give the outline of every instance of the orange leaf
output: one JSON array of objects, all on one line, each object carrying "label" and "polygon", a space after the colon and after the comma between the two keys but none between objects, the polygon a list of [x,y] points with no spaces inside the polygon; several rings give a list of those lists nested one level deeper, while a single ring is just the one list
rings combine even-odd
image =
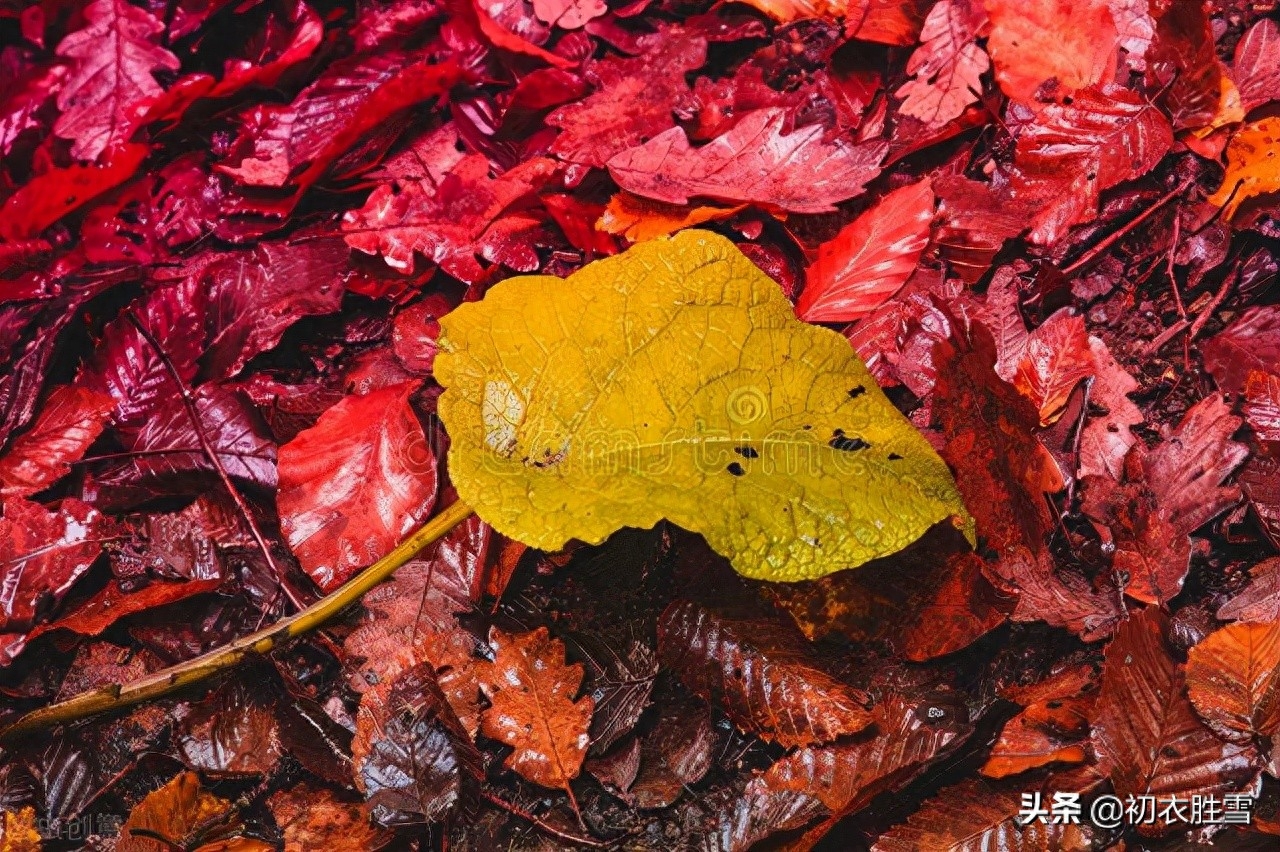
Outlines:
[{"label": "orange leaf", "polygon": [[1026,348],[1017,366],[1014,378],[1014,385],[1038,407],[1041,426],[1050,425],[1058,418],[1077,384],[1094,373],[1094,361],[1083,317],[1073,314],[1065,307],[1051,316],[1030,334]]},{"label": "orange leaf", "polygon": [[1186,674],[1190,699],[1200,716],[1219,735],[1234,742],[1247,743],[1254,737],[1268,738],[1280,731],[1280,690],[1276,684],[1280,674],[1280,622],[1260,623],[1239,622],[1215,631],[1189,651]]},{"label": "orange leaf", "polygon": [[19,810],[6,809],[0,822],[0,852],[39,852],[42,847],[42,838],[37,828],[36,814],[32,807],[27,806]]},{"label": "orange leaf", "polygon": [[1004,92],[1014,100],[1032,104],[1037,90],[1044,82],[1054,79],[1066,90],[1075,90],[1108,81],[1112,78],[1116,54],[1116,29],[1105,0],[985,0],[992,27],[987,47],[995,67],[996,78]]},{"label": "orange leaf", "polygon": [[744,204],[726,208],[707,206],[681,206],[643,198],[626,192],[618,192],[611,198],[597,225],[599,230],[612,234],[621,235],[631,242],[641,242],[670,234],[681,229],[726,218],[743,209]]},{"label": "orange leaf", "polygon": [[589,743],[588,731],[595,704],[590,696],[574,701],[584,676],[581,664],[565,665],[563,642],[552,638],[546,628],[512,635],[491,627],[490,641],[496,654],[493,662],[480,662],[477,673],[483,690],[492,705],[481,716],[481,732],[515,749],[504,764],[528,780],[547,787],[570,791],[569,782],[579,774]]},{"label": "orange leaf", "polygon": [[[202,789],[197,775],[192,772],[184,772],[165,785],[146,796],[131,812],[122,829],[116,852],[170,852],[175,847],[201,852],[213,852],[214,847],[221,852],[271,852],[274,847],[261,841],[240,837],[227,837],[241,826],[232,804]],[[146,836],[148,834],[164,838],[168,843]],[[212,842],[204,843],[206,834]],[[211,836],[216,832],[217,841]]]},{"label": "orange leaf", "polygon": [[1280,191],[1280,117],[1273,116],[1243,125],[1229,141],[1226,151],[1227,165],[1225,178],[1218,191],[1207,199],[1210,203],[1223,208],[1224,217],[1229,220],[1243,202],[1255,196]]},{"label": "orange leaf", "polygon": [[928,242],[935,201],[928,179],[894,190],[839,232],[835,238],[819,247],[817,260],[808,270],[807,281],[796,308],[798,316],[809,322],[835,322],[856,320],[872,312],[897,292],[914,270]]},{"label": "orange leaf", "polygon": [[330,789],[313,787],[305,782],[290,789],[280,791],[271,796],[268,802],[277,824],[283,832],[284,852],[310,852],[321,849],[331,852],[372,852],[385,846],[393,838],[390,833],[370,826],[366,809],[360,804],[339,801]]}]

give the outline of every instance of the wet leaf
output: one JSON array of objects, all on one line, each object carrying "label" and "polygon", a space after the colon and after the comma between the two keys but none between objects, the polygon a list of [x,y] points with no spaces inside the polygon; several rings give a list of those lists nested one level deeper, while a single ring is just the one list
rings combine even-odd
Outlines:
[{"label": "wet leaf", "polygon": [[375,852],[388,844],[392,839],[390,833],[369,825],[369,817],[363,805],[340,801],[331,790],[304,783],[287,790],[282,790],[272,795],[268,802],[276,822],[283,832],[284,852],[308,852],[322,847],[331,852]]},{"label": "wet leaf", "polygon": [[1018,362],[1013,379],[1014,385],[1038,407],[1041,426],[1050,425],[1059,417],[1077,383],[1094,374],[1095,364],[1083,318],[1060,310],[1051,316],[1029,335],[1025,350]]},{"label": "wet leaf", "polygon": [[1232,393],[1243,392],[1250,372],[1271,372],[1280,358],[1280,309],[1276,306],[1261,306],[1248,309],[1226,328],[1202,344],[1205,365],[1222,391]]},{"label": "wet leaf", "polygon": [[987,45],[1001,89],[1012,99],[1031,103],[1041,85],[1053,79],[1068,92],[1110,81],[1115,64],[1116,31],[1106,0],[1086,0],[1082,2],[1061,2],[1057,0],[1034,0],[1030,2],[1014,2],[1010,0],[986,0],[984,5],[992,23]]},{"label": "wet leaf", "polygon": [[1226,151],[1227,165],[1225,177],[1218,191],[1208,198],[1209,202],[1223,209],[1223,215],[1229,220],[1243,202],[1257,196],[1280,191],[1280,137],[1280,118],[1271,117],[1244,124],[1231,138]]},{"label": "wet leaf", "polygon": [[990,68],[990,61],[985,51],[973,40],[985,31],[989,23],[984,5],[974,0],[939,0],[929,12],[920,35],[921,44],[907,61],[906,72],[915,76],[896,91],[895,96],[904,100],[900,108],[902,114],[917,118],[930,127],[940,127],[959,117],[969,105],[977,101],[983,90],[981,76]]},{"label": "wet leaf", "polygon": [[[570,537],[597,542],[621,525],[650,526],[663,517],[703,534],[747,576],[792,580],[820,576],[902,548],[934,523],[962,512],[949,475],[923,439],[894,411],[841,336],[798,323],[779,288],[724,239],[689,230],[673,238],[637,245],[622,255],[597,262],[565,282],[533,277],[504,281],[480,304],[463,306],[445,318],[435,377],[446,387],[439,409],[452,438],[449,466],[460,496],[501,533],[545,549],[558,549]],[[695,359],[682,341],[700,336],[713,313],[725,331],[724,348],[704,349]],[[499,327],[530,341],[527,347],[496,346],[490,335]],[[783,475],[775,465],[802,452],[812,470]],[[651,358],[675,381],[660,389],[646,379]],[[547,320],[532,323],[525,310],[534,292]],[[554,398],[540,390],[558,374]],[[581,492],[596,495],[590,506],[577,502]],[[776,360],[781,350],[798,353],[782,364]],[[884,498],[894,501],[892,514],[879,509]],[[718,510],[727,504],[738,507],[730,518]],[[593,342],[590,356],[581,348],[584,335]],[[680,305],[683,299],[705,300],[701,305]]]},{"label": "wet leaf", "polygon": [[3,819],[0,823],[0,851],[5,852],[38,852],[42,847],[42,838],[37,828],[37,821],[35,809],[29,806],[16,810],[4,809]]},{"label": "wet leaf", "polygon": [[0,572],[5,593],[0,601],[0,633],[22,632],[32,628],[39,617],[55,607],[100,554],[105,523],[100,513],[78,500],[66,499],[56,512],[17,497],[3,502],[4,516],[0,520]]},{"label": "wet leaf", "polygon": [[1272,100],[1280,99],[1280,27],[1272,19],[1264,18],[1255,23],[1241,38],[1235,47],[1232,77],[1239,91],[1242,109],[1247,112]]},{"label": "wet leaf", "polygon": [[106,418],[116,403],[109,397],[86,389],[64,386],[56,389],[50,396],[36,421],[30,429],[16,438],[8,450],[0,454],[0,497],[29,496],[51,485],[70,471],[70,463],[78,461],[102,431]]},{"label": "wet leaf", "polygon": [[1189,651],[1186,674],[1189,696],[1199,715],[1219,735],[1233,742],[1249,743],[1254,738],[1265,740],[1280,732],[1280,697],[1276,680],[1280,670],[1280,622],[1240,622],[1215,631]]},{"label": "wet leaf", "polygon": [[173,845],[192,849],[196,852],[265,852],[273,848],[270,844],[236,835],[240,823],[231,803],[203,789],[196,773],[183,772],[164,786],[148,795],[131,811],[120,831],[120,839],[115,848],[121,852],[169,852]]}]

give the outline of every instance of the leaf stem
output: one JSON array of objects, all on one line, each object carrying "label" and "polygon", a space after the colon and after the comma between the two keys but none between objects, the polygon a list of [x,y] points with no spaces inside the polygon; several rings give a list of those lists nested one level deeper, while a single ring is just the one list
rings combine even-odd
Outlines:
[{"label": "leaf stem", "polygon": [[410,560],[418,551],[441,538],[472,514],[472,509],[460,500],[438,514],[389,553],[332,593],[303,610],[270,626],[192,659],[125,684],[111,684],[28,713],[0,732],[0,741],[10,741],[18,736],[59,724],[64,724],[160,697],[204,680],[217,673],[232,668],[250,654],[264,654],[280,644],[315,629],[348,607]]}]

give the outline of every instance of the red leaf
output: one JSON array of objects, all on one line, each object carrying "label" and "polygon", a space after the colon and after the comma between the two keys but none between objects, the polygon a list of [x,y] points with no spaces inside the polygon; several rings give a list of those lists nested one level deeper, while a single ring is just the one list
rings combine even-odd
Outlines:
[{"label": "red leaf", "polygon": [[1116,49],[1116,31],[1106,0],[986,0],[985,5],[992,24],[987,49],[995,66],[995,76],[1005,94],[1017,101],[1031,103],[1042,84],[1052,79],[1068,92],[1111,81],[1114,72]]},{"label": "red leaf", "polygon": [[208,97],[215,98],[227,97],[249,86],[271,87],[276,85],[284,73],[311,57],[323,39],[323,24],[316,12],[303,0],[295,0],[294,4],[282,11],[274,9],[263,28],[247,46],[247,58],[232,57],[224,62],[222,79],[209,92]]},{"label": "red leaf", "polygon": [[1240,95],[1242,109],[1247,113],[1253,109],[1266,103],[1280,98],[1280,27],[1272,19],[1264,18],[1255,23],[1238,42],[1235,49],[1232,76]]},{"label": "red leaf", "polygon": [[969,105],[977,101],[983,88],[980,78],[990,66],[987,54],[973,41],[989,24],[984,6],[976,0],[940,0],[930,11],[920,35],[921,44],[907,62],[906,73],[915,77],[901,86],[894,94],[903,100],[899,112],[920,119],[928,128],[938,128],[959,117]]},{"label": "red leaf", "polygon": [[1277,679],[1280,675],[1280,622],[1273,621],[1268,623],[1236,623],[1214,632],[1189,650],[1186,675],[1190,700],[1203,720],[1220,736],[1233,742],[1246,744],[1255,740],[1268,740],[1280,731],[1280,692],[1277,688]]},{"label": "red leaf", "polygon": [[72,462],[79,460],[102,431],[107,416],[115,407],[114,399],[87,389],[64,386],[53,391],[34,425],[26,432],[16,438],[8,450],[0,455],[0,497],[28,496],[44,489],[68,473]]},{"label": "red leaf", "polygon": [[126,616],[160,607],[216,589],[224,580],[220,577],[175,581],[156,580],[136,591],[124,592],[118,580],[113,579],[101,590],[67,616],[49,624],[38,626],[32,635],[60,628],[84,635],[93,636],[99,635],[108,627]]},{"label": "red leaf", "polygon": [[557,168],[553,160],[536,157],[493,179],[489,175],[491,166],[485,155],[473,154],[461,159],[441,181],[397,181],[377,187],[361,209],[347,212],[342,221],[347,245],[368,254],[381,255],[389,266],[404,273],[413,270],[415,253],[421,253],[458,279],[474,284],[484,273],[475,257],[499,216],[515,202],[545,183]]},{"label": "red leaf", "polygon": [[1240,592],[1220,607],[1216,613],[1218,620],[1231,620],[1265,622],[1280,621],[1280,557],[1271,557],[1256,564],[1250,571],[1250,583]]},{"label": "red leaf", "polygon": [[1092,665],[1079,665],[1066,668],[1036,685],[1009,690],[1004,696],[1022,705],[1025,709],[1006,723],[981,773],[987,777],[1000,778],[1054,763],[1083,763],[1086,759],[1085,739],[1089,733],[1097,698],[1096,670]]},{"label": "red leaf", "polygon": [[740,120],[731,130],[703,147],[692,149],[683,129],[676,127],[662,133],[640,146],[619,153],[608,161],[609,172],[620,187],[638,195],[673,204],[687,204],[692,196],[722,201],[752,203],[799,213],[817,213],[833,211],[835,204],[862,193],[865,184],[877,176],[888,144],[872,141],[855,146],[841,139],[825,142],[821,126],[809,126],[782,133],[788,118],[784,109],[759,109]]},{"label": "red leaf", "polygon": [[948,557],[942,582],[930,590],[931,594],[924,606],[905,627],[903,653],[907,660],[921,662],[961,650],[1006,621],[1007,609],[983,573],[984,561],[970,551]]},{"label": "red leaf", "polygon": [[1096,377],[1090,392],[1090,400],[1107,410],[1105,415],[1090,417],[1081,433],[1077,477],[1081,479],[1093,475],[1106,476],[1118,481],[1121,477],[1124,457],[1137,440],[1130,428],[1144,421],[1143,413],[1127,395],[1139,389],[1140,385],[1115,359],[1104,342],[1095,337],[1090,337],[1089,342]]},{"label": "red leaf", "polygon": [[1179,426],[1154,450],[1147,452],[1142,444],[1136,442],[1125,459],[1125,483],[1121,486],[1097,475],[1084,481],[1083,512],[1107,529],[1115,547],[1114,565],[1129,581],[1124,593],[1144,603],[1167,603],[1179,593],[1190,564],[1190,534],[1240,500],[1240,488],[1220,485],[1248,456],[1248,448],[1229,439],[1241,423],[1218,396],[1207,397],[1187,412]]},{"label": "red leaf", "polygon": [[148,154],[148,146],[137,144],[124,144],[112,150],[102,165],[75,164],[64,168],[54,168],[32,179],[6,200],[0,211],[0,237],[12,241],[34,237],[66,215],[130,179]]},{"label": "red leaf", "polygon": [[1273,372],[1280,361],[1280,306],[1269,305],[1252,307],[1246,310],[1228,327],[1200,345],[1205,367],[1213,377],[1221,391],[1238,394],[1244,390],[1249,373],[1254,371]]},{"label": "red leaf", "polygon": [[1161,104],[1170,116],[1174,130],[1196,129],[1206,126],[1218,115],[1223,93],[1224,69],[1216,54],[1212,26],[1206,8],[1200,3],[1171,3],[1164,6],[1156,23],[1156,36],[1146,56],[1148,64],[1146,81],[1150,91],[1161,93]]},{"label": "red leaf", "polygon": [[605,14],[608,10],[605,0],[533,0],[533,9],[538,18],[548,24],[568,30],[579,29],[591,20]]},{"label": "red leaf", "polygon": [[1248,375],[1245,386],[1245,403],[1243,409],[1246,421],[1261,441],[1280,442],[1280,376],[1252,370]]},{"label": "red leaf", "polygon": [[1245,789],[1257,775],[1253,749],[1221,741],[1196,716],[1186,696],[1184,671],[1171,657],[1164,640],[1168,619],[1156,608],[1148,608],[1121,626],[1106,651],[1093,743],[1102,770],[1109,775],[1117,796],[1154,795],[1160,797],[1221,794]]},{"label": "red leaf", "polygon": [[797,315],[809,322],[853,321],[871,313],[897,291],[913,272],[928,242],[934,211],[934,198],[928,179],[895,190],[840,231],[837,237],[819,246],[817,259],[808,270],[806,285],[796,306]]},{"label": "red leaf", "polygon": [[273,816],[283,835],[284,852],[309,852],[320,848],[330,852],[375,852],[394,840],[392,833],[369,825],[369,815],[364,805],[340,801],[332,790],[304,781],[297,785],[274,793],[267,801]]},{"label": "red leaf", "polygon": [[1013,379],[1015,386],[1037,406],[1042,426],[1050,425],[1059,417],[1071,393],[1080,381],[1094,374],[1094,361],[1083,317],[1072,313],[1065,308],[1052,315],[1029,335],[1025,351],[1018,362]]},{"label": "red leaf", "polygon": [[153,75],[158,70],[177,71],[180,62],[172,53],[157,44],[155,37],[164,31],[164,24],[148,12],[121,0],[94,0],[84,11],[87,26],[66,36],[58,46],[57,55],[73,59],[73,71],[58,96],[58,106],[63,112],[53,127],[59,136],[73,140],[72,155],[84,161],[95,161],[103,151],[115,148],[128,141],[147,105],[165,92]]},{"label": "red leaf", "polygon": [[702,698],[719,702],[732,720],[742,729],[787,746],[816,744],[862,730],[872,722],[872,717],[864,708],[866,698],[823,671],[801,636],[781,623],[729,620],[688,601],[676,601],[663,612],[658,625],[659,654],[689,688]]},{"label": "red leaf", "polygon": [[633,58],[607,58],[588,64],[587,76],[597,90],[582,101],[561,107],[547,116],[546,123],[563,131],[552,145],[551,152],[562,160],[603,168],[611,157],[636,146],[674,126],[673,108],[691,96],[685,75],[702,66],[706,59],[707,44],[705,38],[689,36],[673,28],[638,39],[639,54]]},{"label": "red leaf", "polygon": [[4,516],[0,520],[0,588],[5,589],[0,601],[0,634],[27,631],[34,626],[38,617],[60,601],[97,558],[101,550],[101,529],[104,520],[98,512],[78,500],[66,499],[58,511],[52,512],[37,504],[21,499],[10,499],[3,502]]},{"label": "red leaf", "polygon": [[348,396],[323,414],[315,426],[304,431],[280,449],[278,503],[282,531],[299,562],[321,589],[330,592],[357,571],[384,555],[425,520],[436,498],[436,469],[434,456],[408,399],[415,386],[411,384],[376,390],[364,396]]},{"label": "red leaf", "polygon": [[392,339],[393,351],[404,368],[414,373],[427,375],[431,373],[438,346],[440,330],[438,319],[452,310],[453,305],[441,294],[432,294],[396,315],[393,326]]}]

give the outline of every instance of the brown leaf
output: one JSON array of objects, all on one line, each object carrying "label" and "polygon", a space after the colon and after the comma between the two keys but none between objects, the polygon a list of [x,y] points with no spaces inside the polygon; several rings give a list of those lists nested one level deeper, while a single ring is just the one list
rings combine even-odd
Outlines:
[{"label": "brown leaf", "polygon": [[659,668],[656,654],[648,644],[638,641],[630,643],[621,654],[608,642],[595,634],[575,633],[566,637],[572,656],[582,659],[586,673],[587,689],[595,704],[590,730],[592,754],[602,754],[633,729],[650,702],[650,697]]},{"label": "brown leaf", "polygon": [[40,852],[42,845],[42,837],[37,828],[37,820],[34,808],[27,806],[17,810],[5,808],[0,826],[0,852]]},{"label": "brown leaf", "polygon": [[1185,672],[1172,658],[1164,641],[1169,621],[1158,609],[1148,608],[1120,626],[1106,650],[1097,719],[1091,736],[1101,770],[1109,776],[1117,795],[1183,796],[1219,794],[1243,790],[1257,776],[1255,752],[1249,747],[1221,741],[1197,717],[1185,693]]},{"label": "brown leaf", "polygon": [[1026,348],[1018,362],[1013,379],[1014,385],[1038,407],[1041,426],[1047,426],[1056,421],[1077,383],[1093,374],[1094,363],[1084,319],[1064,308],[1052,315],[1029,335]]},{"label": "brown leaf", "polygon": [[818,799],[803,792],[770,790],[766,787],[762,778],[754,778],[747,784],[741,795],[723,802],[715,814],[715,821],[705,847],[723,852],[748,852],[761,841],[775,834],[800,828],[822,815],[826,810]]},{"label": "brown leaf", "polygon": [[782,622],[740,621],[725,618],[690,601],[676,601],[663,612],[658,625],[659,655],[689,689],[704,699],[718,702],[739,728],[787,746],[819,744],[863,729],[873,721],[865,706],[867,698],[824,672],[802,636]]},{"label": "brown leaf", "polygon": [[512,635],[491,627],[490,642],[496,655],[493,662],[480,662],[477,675],[485,694],[492,704],[481,716],[481,732],[515,749],[504,764],[528,780],[546,787],[570,790],[569,782],[578,775],[589,744],[588,731],[595,702],[588,696],[575,701],[584,673],[581,664],[565,665],[563,643],[551,637],[546,628]]},{"label": "brown leaf", "polygon": [[1269,622],[1280,621],[1280,557],[1272,557],[1263,560],[1250,568],[1250,584],[1219,608],[1216,615],[1219,620],[1230,620],[1250,622]]},{"label": "brown leaf", "polygon": [[189,768],[209,773],[245,773],[263,775],[271,773],[284,752],[280,739],[279,725],[269,693],[249,688],[240,678],[227,683],[198,705],[181,722],[174,741],[175,750]]},{"label": "brown leaf", "polygon": [[661,706],[657,724],[641,741],[639,771],[622,798],[635,807],[643,809],[665,808],[674,803],[685,789],[701,780],[712,765],[717,738],[711,722],[709,708],[699,700],[672,701]]},{"label": "brown leaf", "polygon": [[905,628],[903,652],[907,660],[921,662],[961,650],[1006,621],[1008,608],[983,574],[984,562],[975,554],[968,551],[949,555],[943,569],[941,582],[929,589],[930,595],[923,607],[916,612]]},{"label": "brown leaf", "polygon": [[[146,796],[131,812],[121,831],[116,852],[171,852],[174,846],[199,852],[270,852],[272,845],[257,840],[236,836],[241,824],[232,804],[204,790],[194,772],[183,772],[165,785]],[[165,838],[166,843],[147,835]]]},{"label": "brown leaf", "polygon": [[102,431],[108,415],[116,405],[112,398],[91,390],[68,385],[53,390],[34,425],[14,440],[8,450],[0,455],[0,497],[28,496],[44,489],[68,473],[72,462],[79,460]]},{"label": "brown leaf", "polygon": [[1106,415],[1089,417],[1080,436],[1077,478],[1102,474],[1118,481],[1122,478],[1123,459],[1137,439],[1130,428],[1144,421],[1142,411],[1127,395],[1139,389],[1140,385],[1115,359],[1104,342],[1096,337],[1090,337],[1089,342],[1095,379],[1090,391],[1090,401],[1106,410]]},{"label": "brown leaf", "polygon": [[1247,743],[1256,739],[1268,739],[1280,731],[1280,692],[1277,688],[1277,679],[1280,675],[1280,621],[1263,623],[1238,622],[1216,631],[1189,650],[1186,674],[1189,696],[1201,718],[1219,735],[1234,742]]},{"label": "brown leaf", "polygon": [[1240,500],[1240,488],[1220,485],[1248,456],[1248,447],[1229,439],[1242,422],[1216,394],[1192,406],[1181,422],[1157,448],[1149,452],[1137,442],[1125,457],[1125,481],[1120,487],[1105,477],[1093,476],[1083,481],[1082,510],[1102,527],[1115,544],[1114,565],[1129,580],[1124,593],[1144,603],[1167,603],[1180,592],[1189,567],[1191,548],[1189,535]]},{"label": "brown leaf", "polygon": [[1052,763],[1083,763],[1086,759],[1086,742],[1097,699],[1097,671],[1091,664],[1068,667],[1038,684],[1009,691],[1005,696],[1023,705],[1024,710],[1006,723],[981,772],[986,777],[1000,778]]},{"label": "brown leaf", "polygon": [[270,797],[268,803],[277,824],[283,832],[284,852],[310,852],[321,849],[331,852],[374,852],[391,842],[392,834],[369,825],[369,816],[364,805],[340,801],[331,790],[304,782],[286,790],[281,790]]},{"label": "brown leaf", "polygon": [[1057,852],[1088,852],[1093,849],[1093,830],[1086,824],[1047,825],[1036,822],[1024,826],[1019,818],[1021,800],[1018,792],[994,787],[980,780],[967,780],[957,785],[946,788],[930,799],[903,824],[898,825],[880,837],[872,847],[872,852],[984,852],[988,850],[1041,850]]}]

